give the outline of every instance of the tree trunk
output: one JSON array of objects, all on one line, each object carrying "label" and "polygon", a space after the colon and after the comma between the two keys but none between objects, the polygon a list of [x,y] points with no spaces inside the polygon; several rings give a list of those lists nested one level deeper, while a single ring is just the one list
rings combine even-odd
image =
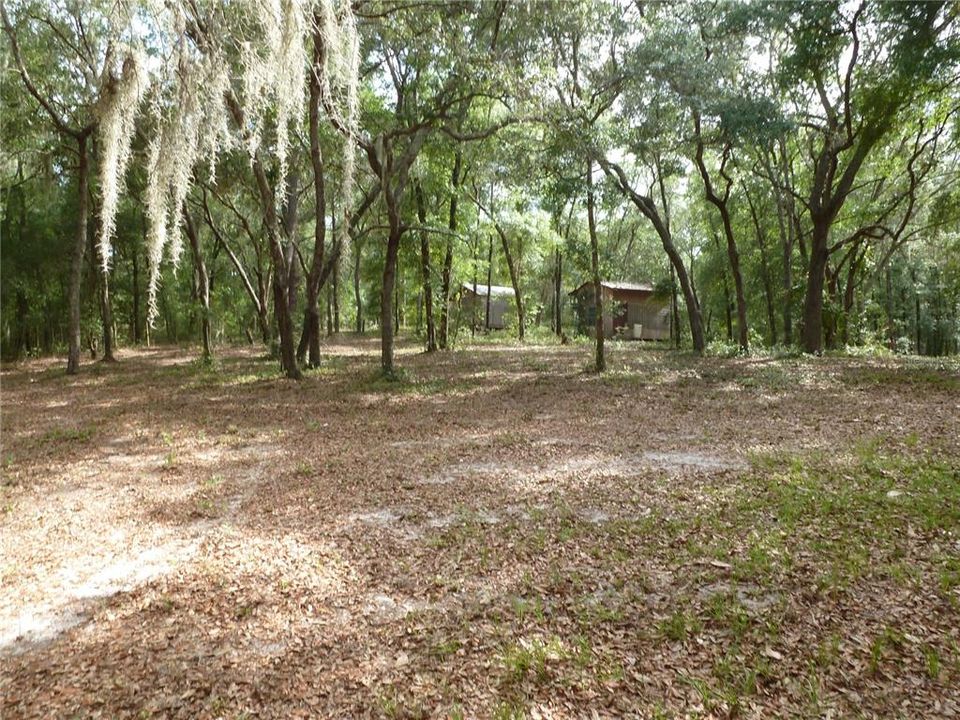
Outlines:
[{"label": "tree trunk", "polygon": [[421,184],[417,182],[414,188],[418,219],[421,228],[419,233],[420,237],[420,253],[426,332],[426,352],[431,353],[437,351],[437,342],[433,311],[433,296],[431,276],[429,238],[427,232],[424,228],[426,223],[426,212],[425,201]]},{"label": "tree trunk", "polygon": [[355,330],[359,334],[363,332],[363,308],[361,288],[360,269],[360,262],[361,258],[360,247],[355,244],[353,284],[356,314]]},{"label": "tree trunk", "polygon": [[775,346],[777,342],[777,332],[773,290],[766,249],[766,237],[754,204],[748,192],[746,192],[747,199],[756,234],[757,241],[760,252],[762,280],[767,310],[767,318],[770,331],[771,345]]},{"label": "tree trunk", "polygon": [[139,274],[138,253],[136,245],[132,245],[132,302],[133,324],[134,343],[138,345],[143,341],[143,328],[141,320]]},{"label": "tree trunk", "polygon": [[599,373],[605,371],[603,308],[601,277],[600,279],[598,240],[596,229],[594,192],[593,187],[593,161],[587,161],[587,202],[588,224],[591,248],[591,269],[594,288],[595,316],[595,371]]},{"label": "tree trunk", "polygon": [[555,332],[558,337],[561,337],[563,333],[562,328],[562,251],[557,247],[556,254],[556,261],[555,284],[554,292],[555,296]]},{"label": "tree trunk", "polygon": [[[690,278],[682,258],[673,243],[668,219],[662,218],[650,197],[641,195],[632,189],[622,168],[611,163],[601,156],[597,158],[606,173],[617,182],[621,190],[653,225],[661,241],[663,247],[677,276],[686,304],[694,351],[702,356],[706,348],[703,327],[702,311]],[[661,181],[661,195],[666,195]],[[662,173],[658,173],[658,178],[662,179]]]},{"label": "tree trunk", "polygon": [[450,197],[448,223],[449,234],[446,241],[443,267],[441,279],[441,294],[440,325],[438,335],[438,344],[441,349],[448,349],[449,319],[454,239],[457,229],[458,194],[462,167],[462,152],[457,150],[455,157],[451,180],[452,191]]},{"label": "tree trunk", "polygon": [[68,338],[69,342],[67,374],[75,374],[79,372],[81,347],[80,324],[80,293],[82,277],[83,260],[86,246],[87,232],[89,163],[86,135],[81,135],[78,141],[79,164],[78,169],[78,213],[74,246],[71,264],[68,296],[69,312]]},{"label": "tree trunk", "polygon": [[[485,304],[485,317],[484,330],[489,332],[490,326],[491,296],[492,270],[493,242],[493,235],[489,237],[488,255],[487,290]],[[475,291],[476,294],[476,286]]]},{"label": "tree trunk", "polygon": [[[783,187],[775,187],[778,227],[782,251],[783,272],[782,277],[782,307],[784,343],[789,347],[793,342],[792,281],[792,259],[796,228],[793,198]],[[785,145],[780,141],[779,146],[781,159],[778,163],[778,171],[783,185],[789,183],[791,187],[790,172]],[[774,177],[773,164],[764,153],[764,163],[768,176]],[[771,148],[771,153],[775,154],[776,150]]]},{"label": "tree trunk", "polygon": [[114,354],[114,338],[112,308],[112,304],[109,286],[109,272],[100,272],[99,293],[100,307],[101,313],[103,345],[103,362],[116,362],[116,358]]},{"label": "tree trunk", "polygon": [[198,279],[198,298],[201,308],[201,323],[202,357],[205,362],[211,360],[213,356],[212,349],[210,319],[210,282],[200,245],[198,231],[188,210],[183,208],[184,226],[191,248]]},{"label": "tree trunk", "polygon": [[828,256],[828,244],[829,222],[818,221],[813,224],[808,270],[807,286],[803,310],[803,321],[802,344],[805,352],[818,354],[822,353],[822,332],[823,294]]},{"label": "tree trunk", "polygon": [[[518,318],[518,339],[523,343],[525,334],[525,314],[520,286],[519,271],[516,263],[510,250],[508,241],[505,233],[498,223],[495,223],[495,227],[500,237],[503,250],[515,296],[515,300]],[[489,297],[489,283],[488,285],[488,299]]]},{"label": "tree trunk", "polygon": [[340,258],[339,253],[333,264],[332,275],[333,314],[334,316],[334,332],[339,333],[341,328],[340,323],[339,284]]},{"label": "tree trunk", "polygon": [[838,326],[837,309],[840,303],[839,294],[839,282],[838,278],[840,270],[839,266],[835,271],[831,271],[828,263],[825,273],[826,275],[826,287],[827,295],[830,299],[830,303],[828,308],[826,308],[824,323],[824,338],[825,346],[829,349],[835,349],[837,345]]},{"label": "tree trunk", "polygon": [[401,230],[398,223],[391,223],[382,280],[380,318],[381,332],[381,366],[383,374],[390,379],[395,378],[394,355],[394,309],[393,305],[396,280],[397,261],[401,236]]},{"label": "tree trunk", "polygon": [[676,273],[674,266],[670,264],[671,282],[672,326],[671,330],[674,337],[674,347],[679,350],[681,342],[681,330]]},{"label": "tree trunk", "polygon": [[[301,379],[302,375],[296,360],[296,347],[293,337],[293,324],[290,312],[290,301],[287,284],[290,277],[287,255],[282,245],[274,195],[259,156],[254,156],[253,169],[263,210],[272,266],[272,282],[264,283],[261,274],[260,285],[262,290],[268,291],[263,285],[272,285],[274,313],[279,341],[279,350],[281,367],[289,379]],[[270,336],[269,331],[270,325],[265,316],[267,312],[266,302],[262,302],[262,315],[265,339],[269,342]]]},{"label": "tree trunk", "polygon": [[[724,305],[727,339],[728,343],[733,341],[733,323],[732,318],[733,308],[733,304],[730,297],[729,284],[726,271],[722,273],[722,283],[724,299]],[[718,252],[720,248],[720,244],[718,236],[714,235],[714,239]]]}]

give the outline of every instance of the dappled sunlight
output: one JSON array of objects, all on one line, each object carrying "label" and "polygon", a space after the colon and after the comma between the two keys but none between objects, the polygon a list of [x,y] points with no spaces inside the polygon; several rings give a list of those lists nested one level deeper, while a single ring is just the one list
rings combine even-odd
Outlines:
[{"label": "dappled sunlight", "polygon": [[[341,338],[327,370],[296,385],[244,351],[225,351],[215,370],[159,353],[100,376],[114,392],[109,401],[89,403],[83,426],[50,420],[49,389],[14,373],[4,395],[15,409],[5,441],[0,590],[6,684],[33,705],[67,691],[74,662],[97,664],[97,686],[80,683],[77,698],[94,698],[108,682],[112,707],[132,703],[158,714],[242,712],[296,696],[304,714],[361,716],[421,702],[443,714],[456,703],[467,716],[484,716],[495,701],[564,717],[555,695],[601,697],[625,715],[637,710],[637,691],[693,707],[696,690],[676,687],[669,667],[718,666],[735,647],[771,683],[787,689],[835,632],[843,639],[829,674],[869,661],[872,640],[893,622],[947,659],[943,630],[956,619],[948,599],[956,590],[948,566],[930,556],[929,546],[955,521],[941,494],[960,451],[950,376],[924,373],[881,394],[858,393],[837,404],[838,385],[869,383],[876,364],[772,362],[741,372],[742,360],[689,360],[644,350],[605,377],[582,372],[578,348],[502,349],[404,357],[407,375],[392,383],[376,378],[371,364],[353,365]],[[133,672],[161,690],[144,695],[122,681]],[[869,695],[866,673],[831,677]],[[906,643],[898,652],[905,671],[923,677]],[[807,382],[837,387],[811,403]],[[850,631],[830,624],[838,612],[858,619]],[[88,390],[61,384],[64,399]],[[858,615],[865,597],[873,597],[869,618]],[[317,688],[352,688],[333,697]],[[943,589],[917,595],[914,584]]]}]

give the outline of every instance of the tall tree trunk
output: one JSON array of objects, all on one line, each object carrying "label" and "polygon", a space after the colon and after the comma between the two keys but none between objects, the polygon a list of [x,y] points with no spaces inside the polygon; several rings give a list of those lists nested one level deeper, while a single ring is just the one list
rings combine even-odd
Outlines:
[{"label": "tall tree trunk", "polygon": [[[729,284],[726,268],[721,274],[722,282],[724,312],[726,331],[726,338],[728,342],[733,342],[733,302],[730,295]],[[720,239],[715,233],[713,237],[717,251],[720,252]]]},{"label": "tall tree trunk", "polygon": [[835,349],[837,346],[838,324],[837,309],[840,305],[839,290],[839,267],[833,272],[828,264],[826,271],[826,287],[827,295],[830,299],[830,303],[824,318],[824,336],[825,344],[828,349]]},{"label": "tall tree trunk", "polygon": [[603,307],[601,279],[599,269],[599,254],[595,215],[595,205],[593,185],[593,161],[587,161],[587,202],[588,224],[591,248],[591,269],[594,288],[595,316],[595,371],[599,373],[605,371]]},{"label": "tall tree trunk", "polygon": [[326,288],[325,310],[326,318],[326,333],[327,337],[332,336],[333,330],[332,285],[328,284]]},{"label": "tall tree trunk", "polygon": [[296,347],[293,336],[293,323],[290,311],[290,298],[288,294],[288,282],[291,276],[288,264],[288,255],[283,246],[274,196],[261,161],[258,155],[253,159],[253,169],[263,210],[269,244],[272,267],[272,286],[274,306],[274,315],[277,326],[281,367],[288,378],[299,380],[302,376],[296,358]]},{"label": "tall tree trunk", "polygon": [[418,219],[420,226],[420,253],[426,332],[426,351],[429,353],[437,351],[437,342],[433,311],[433,295],[431,277],[429,238],[425,229],[426,219],[426,211],[425,200],[421,184],[417,182],[414,188]]},{"label": "tall tree trunk", "polygon": [[747,199],[756,234],[757,241],[760,252],[762,280],[767,310],[767,318],[770,331],[771,345],[777,345],[777,331],[773,289],[769,268],[766,245],[766,236],[750,194],[745,190]]},{"label": "tall tree trunk", "polygon": [[341,329],[340,316],[339,289],[340,259],[339,254],[333,264],[332,275],[333,314],[334,316],[334,332],[339,333]]},{"label": "tall tree trunk", "polygon": [[[143,328],[141,318],[138,253],[135,243],[132,247],[132,300],[133,328],[134,342],[138,345],[143,341]],[[146,223],[144,220],[144,233],[146,233]]]},{"label": "tall tree trunk", "polygon": [[78,140],[78,213],[73,253],[71,264],[68,296],[69,314],[68,337],[69,342],[67,374],[77,374],[80,367],[81,342],[80,323],[80,293],[82,277],[83,261],[87,241],[89,166],[87,135],[81,135]]},{"label": "tall tree trunk", "polygon": [[116,358],[114,354],[114,334],[112,308],[112,304],[109,286],[109,272],[100,272],[99,285],[99,296],[102,326],[103,350],[103,362],[116,362]]},{"label": "tall tree trunk", "polygon": [[805,352],[819,354],[822,349],[823,322],[823,294],[827,262],[829,254],[828,245],[829,221],[816,220],[813,225],[807,277],[807,286],[803,309],[803,320],[802,343]]},{"label": "tall tree trunk", "polygon": [[[499,223],[494,223],[497,232],[501,240],[501,243],[510,276],[511,284],[515,294],[515,301],[518,318],[518,339],[523,343],[525,335],[525,313],[520,285],[519,270],[511,251],[509,245],[506,235]],[[488,285],[488,298],[489,296],[489,283]]]},{"label": "tall tree trunk", "polygon": [[212,347],[210,317],[210,282],[200,245],[198,231],[188,210],[183,208],[184,226],[192,251],[198,282],[198,298],[201,308],[201,324],[202,358],[205,362],[213,358]]},{"label": "tall tree trunk", "polygon": [[361,255],[359,246],[354,243],[354,261],[353,284],[356,313],[355,329],[358,334],[363,333],[363,306],[361,289],[360,266]]},{"label": "tall tree trunk", "polygon": [[387,250],[382,279],[380,316],[381,334],[381,368],[386,377],[391,378],[395,377],[394,356],[394,298],[397,264],[401,235],[401,229],[398,222],[392,222],[388,238]]},{"label": "tall tree trunk", "polygon": [[[782,251],[782,308],[784,343],[788,346],[793,344],[792,281],[792,266],[793,250],[796,240],[796,215],[792,194],[784,187],[775,187],[778,227]],[[780,178],[780,185],[792,187],[790,170],[785,143],[781,139],[778,144],[780,152],[777,172]],[[774,177],[774,166],[768,155],[763,154],[764,163],[768,177]],[[778,150],[771,148],[770,153],[776,155]]]},{"label": "tall tree trunk", "polygon": [[681,328],[676,273],[674,266],[670,264],[671,282],[672,328],[671,328],[674,339],[674,347],[679,350],[681,342]]},{"label": "tall tree trunk", "polygon": [[555,295],[555,332],[558,337],[563,336],[562,325],[562,252],[558,247],[556,250],[556,263],[554,295]]},{"label": "tall tree trunk", "polygon": [[493,247],[493,236],[491,235],[489,239],[488,252],[487,292],[485,302],[485,315],[484,330],[489,332],[490,328],[491,298],[492,269]]},{"label": "tall tree trunk", "polygon": [[438,335],[438,344],[441,349],[448,349],[449,319],[454,240],[458,224],[457,220],[458,196],[462,167],[462,152],[458,149],[455,155],[454,164],[451,177],[451,192],[449,204],[448,229],[450,234],[446,238],[443,267],[441,279],[441,294],[440,325]]}]

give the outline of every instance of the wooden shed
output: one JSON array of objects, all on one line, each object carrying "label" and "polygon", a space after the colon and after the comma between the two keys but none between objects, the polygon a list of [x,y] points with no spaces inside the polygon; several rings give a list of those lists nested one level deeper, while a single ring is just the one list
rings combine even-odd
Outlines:
[{"label": "wooden shed", "polygon": [[[463,283],[461,291],[461,307],[468,317],[473,317],[474,311],[478,327],[489,329],[504,329],[506,325],[506,315],[515,302],[515,293],[512,287]],[[489,297],[489,319],[486,311]]]},{"label": "wooden shed", "polygon": [[[669,339],[671,335],[671,309],[669,296],[658,294],[652,284],[644,283],[602,281],[603,323],[605,337],[610,338],[653,340]],[[569,295],[574,299],[578,331],[593,336],[595,329],[595,313],[594,286],[592,282],[587,282],[574,289]]]}]

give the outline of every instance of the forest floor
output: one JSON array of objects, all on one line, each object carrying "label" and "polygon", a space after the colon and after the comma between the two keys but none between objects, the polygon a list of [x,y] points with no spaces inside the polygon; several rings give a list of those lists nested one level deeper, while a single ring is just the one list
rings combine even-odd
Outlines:
[{"label": "forest floor", "polygon": [[590,347],[480,344],[429,357],[403,344],[398,359],[406,372],[398,384],[377,379],[377,341],[344,339],[326,344],[324,365],[299,383],[279,379],[275,364],[248,349],[224,350],[215,368],[198,365],[193,350],[163,349],[121,352],[121,363],[86,365],[78,377],[65,377],[59,362],[34,361],[4,368],[2,375],[2,482],[0,486],[0,718],[103,717],[247,718],[924,717],[960,716],[960,366],[956,362],[861,358],[699,359],[638,345],[615,345],[604,377],[587,373]]}]

